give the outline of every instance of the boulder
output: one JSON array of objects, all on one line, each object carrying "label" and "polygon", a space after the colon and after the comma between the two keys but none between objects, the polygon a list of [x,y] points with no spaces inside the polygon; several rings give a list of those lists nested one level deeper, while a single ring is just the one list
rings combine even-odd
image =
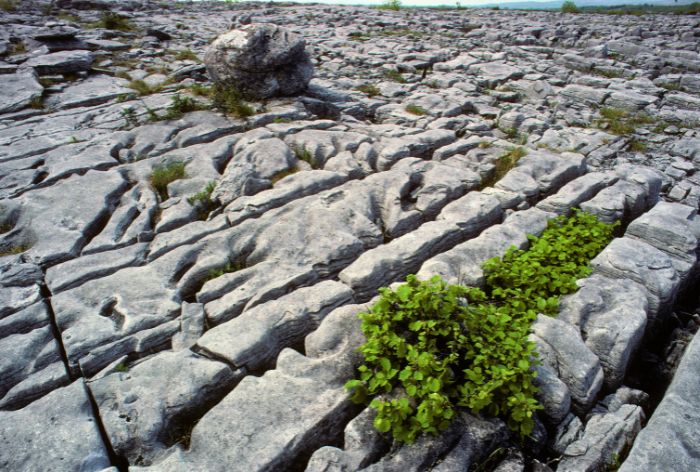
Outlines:
[{"label": "boulder", "polygon": [[43,88],[37,80],[36,74],[31,70],[3,76],[3,85],[0,91],[0,114],[18,111],[32,103],[32,101],[41,97],[43,92]]},{"label": "boulder", "polygon": [[209,74],[214,81],[236,87],[241,92],[253,98],[262,99],[278,96],[291,95],[298,93],[305,89],[313,74],[313,66],[309,55],[305,49],[305,40],[299,35],[279,26],[266,24],[250,24],[228,32],[220,36],[214,41],[206,52],[204,60]]}]

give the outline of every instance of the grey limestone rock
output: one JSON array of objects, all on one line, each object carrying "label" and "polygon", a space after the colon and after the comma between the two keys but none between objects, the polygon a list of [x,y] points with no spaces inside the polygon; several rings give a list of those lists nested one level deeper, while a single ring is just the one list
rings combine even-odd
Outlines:
[{"label": "grey limestone rock", "polygon": [[591,199],[600,191],[617,180],[613,175],[606,173],[592,172],[583,175],[571,181],[562,187],[557,193],[546,198],[537,204],[537,208],[562,215],[567,214],[572,208],[576,207],[583,202]]},{"label": "grey limestone rock", "polygon": [[603,372],[599,360],[584,343],[577,329],[565,322],[545,315],[540,314],[532,327],[533,336],[536,343],[538,352],[544,364],[550,367],[567,386],[571,395],[574,411],[586,412],[594,403],[603,383]]},{"label": "grey limestone rock", "polygon": [[2,75],[3,86],[0,92],[0,114],[18,111],[29,105],[33,100],[40,99],[43,92],[43,88],[37,80],[36,74],[32,71],[23,71],[13,74]]},{"label": "grey limestone rock", "polygon": [[648,302],[646,289],[638,283],[628,279],[613,279],[597,274],[578,281],[579,289],[575,294],[562,297],[558,318],[580,328],[585,343],[600,360],[605,376],[605,385],[609,388],[616,388],[620,386],[634,354],[642,341],[647,323]]},{"label": "grey limestone rock", "polygon": [[22,65],[34,68],[39,75],[61,74],[88,70],[91,66],[93,61],[93,54],[88,51],[74,50],[76,51],[61,51],[49,54],[38,56],[27,61]]},{"label": "grey limestone rock", "polygon": [[326,281],[311,287],[301,288],[281,298],[250,308],[237,317],[206,332],[197,342],[197,347],[222,359],[237,367],[245,367],[252,371],[257,370],[272,361],[283,348],[294,346],[319,325],[325,316],[337,307],[351,302],[353,298],[352,291],[342,283]]},{"label": "grey limestone rock", "polygon": [[0,411],[0,466],[3,470],[28,471],[49,470],[71,472],[78,470],[89,471],[97,471],[110,467],[110,462],[88,399],[82,378],[65,387],[59,388],[44,397],[17,411]]},{"label": "grey limestone rock", "polygon": [[96,402],[102,422],[115,453],[128,459],[130,464],[148,465],[166,449],[181,439],[178,435],[185,432],[189,423],[196,420],[198,415],[210,408],[226,395],[245,374],[243,370],[234,371],[225,363],[200,356],[186,350],[178,352],[164,352],[131,365],[122,363],[117,370],[111,369],[90,380],[87,384]]},{"label": "grey limestone rock", "polygon": [[700,464],[697,441],[694,439],[700,417],[700,410],[697,401],[697,392],[700,387],[700,379],[697,374],[697,369],[700,362],[700,339],[696,335],[688,346],[674,377],[663,399],[654,412],[646,426],[638,435],[631,450],[619,470],[623,472],[632,472],[640,470],[655,472],[670,470],[689,472],[697,469]]},{"label": "grey limestone rock", "polygon": [[192,431],[191,444],[187,452],[175,446],[168,457],[151,468],[131,468],[140,472],[205,470],[213,472],[244,472],[283,469],[304,453],[310,454],[332,437],[341,434],[346,424],[357,411],[343,386],[350,378],[362,358],[356,350],[364,341],[356,314],[367,309],[368,305],[350,305],[333,310],[323,321],[319,329],[305,339],[306,357],[291,349],[285,349],[279,355],[275,369],[267,371],[262,377],[247,376],[219,403],[202,417]]},{"label": "grey limestone rock", "polygon": [[303,91],[313,75],[313,66],[306,51],[303,37],[282,27],[268,24],[249,24],[219,36],[208,49],[204,58],[210,76],[216,81],[228,85],[236,84],[240,91],[259,99],[282,95],[291,95]]}]

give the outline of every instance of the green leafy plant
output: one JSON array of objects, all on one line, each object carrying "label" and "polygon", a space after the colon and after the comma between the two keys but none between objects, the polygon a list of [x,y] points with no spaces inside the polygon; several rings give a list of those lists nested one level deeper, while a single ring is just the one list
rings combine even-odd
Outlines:
[{"label": "green leafy plant", "polygon": [[216,201],[211,200],[211,196],[216,186],[216,181],[210,181],[204,189],[196,193],[187,199],[188,203],[193,206],[197,207],[197,215],[200,220],[206,220],[210,213],[219,206]]},{"label": "green leafy plant", "polygon": [[229,261],[224,266],[214,269],[210,269],[204,282],[218,278],[228,273],[233,273],[242,270],[246,268],[246,263],[244,258],[240,257],[233,261]]},{"label": "green leafy plant", "polygon": [[186,176],[185,171],[185,163],[180,161],[174,161],[170,163],[154,167],[153,171],[150,177],[150,184],[159,195],[164,202],[168,197],[167,186],[172,182],[183,178]]},{"label": "green leafy plant", "polygon": [[406,112],[410,113],[411,114],[419,116],[423,116],[428,114],[428,111],[424,109],[425,108],[412,104],[410,104],[405,107]]},{"label": "green leafy plant", "polygon": [[656,122],[652,117],[643,113],[637,113],[633,114],[626,110],[618,108],[604,107],[599,110],[601,117],[596,123],[597,126],[616,135],[629,135],[635,132],[637,128],[643,125],[652,124]]},{"label": "green leafy plant", "polygon": [[318,167],[313,155],[305,146],[293,145],[292,149],[297,159],[307,162],[313,169],[317,169]]},{"label": "green leafy plant", "polygon": [[528,340],[531,325],[538,313],[557,314],[559,296],[576,290],[576,279],[590,274],[588,263],[613,237],[614,225],[603,224],[594,216],[577,211],[571,218],[561,217],[553,219],[540,237],[530,236],[530,248],[526,251],[511,247],[502,258],[490,259],[484,263],[485,289],[449,285],[436,276],[427,281],[421,281],[411,274],[405,283],[394,290],[380,288],[380,297],[369,312],[359,314],[367,341],[360,349],[365,361],[358,369],[358,377],[345,383],[355,402],[367,403],[378,412],[373,425],[381,432],[390,432],[397,441],[412,442],[421,433],[436,433],[446,428],[460,406],[475,412],[504,417],[509,428],[523,436],[529,435],[534,427],[534,415],[541,407],[535,398],[536,388],[532,382],[536,374],[532,367],[537,361],[534,343]]},{"label": "green leafy plant", "polygon": [[245,118],[255,114],[255,110],[248,104],[244,101],[243,94],[235,87],[231,85],[227,85],[216,83],[213,87],[212,96],[214,106],[227,114],[241,118]]},{"label": "green leafy plant", "polygon": [[207,108],[199,103],[191,97],[185,96],[181,96],[180,94],[176,94],[172,97],[171,102],[162,118],[166,120],[181,118],[185,113],[205,109]]}]

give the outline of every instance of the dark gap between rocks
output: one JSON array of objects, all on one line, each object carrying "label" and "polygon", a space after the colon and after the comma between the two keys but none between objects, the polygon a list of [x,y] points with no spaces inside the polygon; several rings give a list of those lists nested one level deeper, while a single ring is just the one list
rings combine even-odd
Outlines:
[{"label": "dark gap between rocks", "polygon": [[60,356],[70,380],[72,381],[76,380],[79,376],[75,375],[75,373],[71,371],[66,350],[62,338],[61,332],[58,326],[54,310],[51,303],[52,293],[46,284],[42,282],[40,285],[40,291],[47,309],[49,321],[51,326],[52,333],[57,344]]},{"label": "dark gap between rocks", "polygon": [[94,419],[97,426],[111,464],[117,468],[119,472],[128,472],[128,467],[129,465],[127,460],[124,456],[117,455],[110,441],[99,412],[98,406],[88,386],[83,383],[83,386],[89,401]]}]

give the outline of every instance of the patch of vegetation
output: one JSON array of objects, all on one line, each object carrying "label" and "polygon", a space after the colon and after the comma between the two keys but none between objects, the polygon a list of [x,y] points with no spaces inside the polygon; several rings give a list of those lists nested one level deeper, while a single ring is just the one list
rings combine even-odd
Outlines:
[{"label": "patch of vegetation", "polygon": [[114,367],[114,369],[116,372],[125,373],[129,371],[129,367],[126,364],[120,363]]},{"label": "patch of vegetation", "polygon": [[245,118],[254,115],[255,111],[252,106],[245,102],[243,95],[234,85],[223,85],[218,83],[213,86],[212,97],[214,106],[228,115],[240,118]]},{"label": "patch of vegetation", "polygon": [[600,108],[601,119],[595,123],[598,127],[617,135],[629,135],[635,132],[638,127],[648,124],[652,124],[656,122],[652,117],[643,113],[631,113],[624,109],[608,107]]},{"label": "patch of vegetation", "polygon": [[679,84],[681,83],[674,82],[670,82],[668,83],[664,83],[660,85],[658,85],[668,91],[683,91],[683,87]]},{"label": "patch of vegetation", "polygon": [[197,208],[197,215],[200,220],[206,220],[210,213],[216,209],[219,206],[217,202],[211,199],[211,196],[216,186],[216,181],[210,181],[204,189],[188,198],[187,200],[189,204]]},{"label": "patch of vegetation", "polygon": [[121,114],[125,121],[125,127],[133,127],[138,126],[139,123],[138,118],[134,109],[130,107],[126,107],[122,109]]},{"label": "patch of vegetation", "polygon": [[185,169],[185,163],[181,161],[174,161],[167,164],[156,166],[153,170],[149,180],[152,187],[158,194],[163,202],[169,198],[167,187],[170,183],[183,178],[186,176]]},{"label": "patch of vegetation", "polygon": [[85,26],[92,28],[101,28],[110,30],[114,30],[126,32],[133,31],[136,29],[131,23],[127,17],[111,11],[106,11],[101,14],[100,20]]},{"label": "patch of vegetation", "polygon": [[8,53],[10,55],[15,55],[24,54],[28,51],[27,50],[26,46],[22,41],[15,43],[11,43]]},{"label": "patch of vegetation", "polygon": [[610,78],[622,78],[624,77],[624,73],[618,70],[614,69],[606,69],[594,68],[593,72],[603,77]]},{"label": "patch of vegetation", "polygon": [[574,14],[576,13],[580,13],[580,10],[573,1],[569,0],[565,0],[562,4],[561,8],[561,12],[564,13],[570,13]]},{"label": "patch of vegetation", "polygon": [[[472,412],[504,417],[509,428],[523,437],[530,435],[535,425],[534,414],[543,407],[535,400],[534,365],[538,363],[534,343],[527,338],[538,313],[553,315],[558,312],[559,296],[577,290],[576,279],[590,274],[588,262],[612,240],[614,226],[601,223],[596,217],[578,211],[572,218],[560,217],[551,221],[541,237],[529,236],[530,248],[526,251],[511,247],[503,258],[490,259],[483,264],[486,281],[484,289],[447,284],[437,276],[422,282],[412,275],[397,290],[380,289],[380,299],[368,312],[359,314],[367,341],[360,349],[365,361],[358,369],[358,378],[345,383],[355,402],[366,403],[378,411],[373,425],[381,432],[390,432],[397,441],[412,443],[420,433],[436,433],[446,429],[460,406]],[[388,399],[376,398],[387,393]]]},{"label": "patch of vegetation", "polygon": [[383,75],[386,79],[399,83],[406,83],[406,80],[402,74],[396,70],[392,69],[386,69],[383,71]]},{"label": "patch of vegetation", "polygon": [[0,257],[3,257],[13,255],[17,255],[27,251],[31,247],[24,245],[17,245],[15,246],[11,246],[4,248],[0,249]]},{"label": "patch of vegetation", "polygon": [[139,79],[137,80],[133,80],[127,84],[127,87],[132,89],[137,92],[138,96],[145,96],[160,92],[163,88],[162,84],[151,86],[143,80]]},{"label": "patch of vegetation", "polygon": [[276,173],[275,175],[270,178],[270,180],[273,185],[275,184],[284,178],[290,175],[296,174],[299,170],[299,169],[295,167],[294,167]]},{"label": "patch of vegetation", "polygon": [[189,49],[185,49],[185,50],[176,51],[175,54],[175,59],[178,60],[188,60],[196,62],[201,62],[201,61],[197,55],[193,51]]},{"label": "patch of vegetation", "polygon": [[376,7],[377,9],[386,10],[398,11],[401,10],[401,1],[399,0],[387,0],[386,2]]},{"label": "patch of vegetation", "polygon": [[0,0],[0,10],[2,10],[6,12],[12,12],[16,11],[17,7],[17,6],[14,0]]},{"label": "patch of vegetation", "polygon": [[380,91],[378,87],[376,85],[372,84],[366,84],[357,87],[356,90],[366,94],[367,96],[372,97],[379,95],[380,95]]},{"label": "patch of vegetation", "polygon": [[221,267],[209,270],[208,274],[204,282],[206,282],[220,277],[228,273],[233,273],[242,270],[246,268],[246,263],[244,257],[238,257],[234,261],[230,261],[225,265]]},{"label": "patch of vegetation", "polygon": [[421,107],[413,104],[410,104],[405,107],[405,111],[411,114],[419,116],[423,116],[428,114],[428,111]]},{"label": "patch of vegetation", "polygon": [[634,138],[629,142],[628,147],[630,151],[637,152],[643,152],[647,150],[647,145],[638,139]]},{"label": "patch of vegetation", "polygon": [[205,109],[208,108],[199,103],[191,97],[186,96],[182,96],[179,94],[175,94],[172,98],[170,103],[165,113],[160,119],[165,120],[180,119],[185,113]]},{"label": "patch of vegetation", "polygon": [[40,94],[40,96],[35,97],[31,100],[27,106],[30,108],[35,109],[44,109],[45,107],[43,102],[43,98]]},{"label": "patch of vegetation", "polygon": [[198,83],[194,83],[189,89],[192,94],[196,96],[210,97],[212,95],[213,91],[212,87],[205,86]]},{"label": "patch of vegetation", "polygon": [[696,15],[700,13],[700,2],[692,2],[694,3],[683,5],[659,5],[649,4],[627,5],[601,6],[581,7],[581,13],[616,15],[629,15],[640,16],[646,14],[664,14],[687,15]]},{"label": "patch of vegetation", "polygon": [[55,16],[59,19],[68,22],[79,22],[80,18],[66,11],[61,11]]},{"label": "patch of vegetation", "polygon": [[305,145],[303,146],[293,145],[292,149],[296,157],[300,160],[308,163],[313,169],[317,169],[318,167],[311,152],[307,149]]},{"label": "patch of vegetation", "polygon": [[290,123],[293,121],[289,118],[283,117],[275,117],[272,122],[276,124],[285,124]]},{"label": "patch of vegetation", "polygon": [[523,147],[514,147],[497,158],[495,162],[495,167],[491,175],[483,180],[481,186],[482,188],[491,187],[507,174],[517,163],[519,160],[527,154],[527,150]]}]

